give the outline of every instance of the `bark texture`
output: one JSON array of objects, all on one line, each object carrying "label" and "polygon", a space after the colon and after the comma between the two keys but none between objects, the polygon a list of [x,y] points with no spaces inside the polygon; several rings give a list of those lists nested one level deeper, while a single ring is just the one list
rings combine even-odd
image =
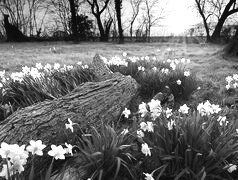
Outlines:
[{"label": "bark texture", "polygon": [[0,123],[0,141],[2,142],[24,144],[28,143],[31,139],[35,140],[40,139],[46,144],[58,143],[64,143],[66,139],[72,132],[68,129],[65,128],[65,123],[68,123],[68,118],[79,125],[74,125],[75,131],[79,131],[81,129],[86,129],[91,126],[98,126],[102,123],[111,123],[116,121],[124,108],[130,101],[136,93],[137,89],[137,84],[135,80],[129,76],[124,76],[119,73],[112,73],[109,69],[103,62],[99,55],[96,55],[90,68],[93,70],[100,81],[98,82],[88,82],[76,88],[69,94],[63,97],[50,101],[44,101],[17,111]]}]

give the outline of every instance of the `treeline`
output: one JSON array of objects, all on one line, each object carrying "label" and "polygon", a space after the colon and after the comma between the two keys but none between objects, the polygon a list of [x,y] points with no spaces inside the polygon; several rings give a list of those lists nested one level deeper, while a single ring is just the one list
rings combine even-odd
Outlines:
[{"label": "treeline", "polygon": [[[150,42],[151,30],[153,26],[158,26],[162,18],[166,17],[167,4],[161,0],[0,0],[0,11],[4,18],[1,25],[1,32],[0,36],[7,36],[6,22],[15,27],[24,35],[28,37],[45,38],[50,36],[56,38],[71,39],[77,41],[88,40],[96,37],[103,41],[108,41],[109,37],[117,39],[119,43],[123,43],[125,32],[131,37],[142,37]],[[200,34],[207,36],[207,41],[214,42],[218,42],[221,36],[225,33],[230,36],[235,33],[237,28],[235,19],[238,11],[237,0],[194,0],[194,7],[201,18],[202,28],[198,26],[187,30],[188,34],[193,35],[199,28]],[[7,15],[10,18],[6,19]]]}]

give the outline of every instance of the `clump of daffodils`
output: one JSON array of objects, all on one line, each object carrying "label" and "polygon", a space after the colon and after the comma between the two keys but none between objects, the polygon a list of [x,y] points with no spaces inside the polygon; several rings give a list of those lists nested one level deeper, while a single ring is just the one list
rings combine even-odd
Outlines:
[{"label": "clump of daffodils", "polygon": [[111,59],[106,61],[104,58],[104,62],[108,65],[124,66],[128,66],[128,62],[124,59],[119,58],[121,57],[115,56],[111,58]]},{"label": "clump of daffodils", "polygon": [[1,171],[0,176],[2,176],[8,179],[8,175],[20,174],[20,173],[24,171],[24,164],[25,166],[27,161],[28,155],[28,151],[25,150],[25,145],[20,146],[16,144],[8,144],[2,141],[0,151],[0,155],[6,162],[7,163],[3,165],[2,173]]},{"label": "clump of daffodils", "polygon": [[210,116],[208,115],[216,114],[221,111],[221,107],[220,109],[219,105],[212,104],[208,101],[204,102],[206,103],[200,103],[197,107],[197,109],[200,115],[203,116]]},{"label": "clump of daffodils", "polygon": [[232,88],[236,89],[237,87],[238,89],[238,74],[234,74],[233,76],[227,76],[226,79],[227,85],[226,86],[227,91],[228,90]]}]

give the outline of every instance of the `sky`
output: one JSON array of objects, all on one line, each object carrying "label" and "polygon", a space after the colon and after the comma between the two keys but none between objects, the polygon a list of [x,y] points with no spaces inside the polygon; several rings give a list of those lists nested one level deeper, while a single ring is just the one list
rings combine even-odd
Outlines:
[{"label": "sky", "polygon": [[[151,29],[151,34],[152,36],[156,36],[165,35],[163,36],[172,35],[183,35],[186,30],[190,29],[192,26],[201,22],[201,19],[198,14],[195,8],[195,1],[193,0],[158,0],[158,2],[157,6],[153,8],[153,14],[160,14],[161,10],[160,8],[164,9],[163,10],[163,14],[162,12],[163,19],[159,20]],[[130,4],[128,4],[123,6],[124,10],[124,22],[128,22],[128,17],[131,17],[131,11],[127,9],[129,8],[130,10]],[[136,18],[140,20],[136,24],[135,22],[134,30],[135,30],[137,26],[141,22],[140,18]]]},{"label": "sky", "polygon": [[167,0],[169,1],[167,7],[168,7],[167,14],[168,12],[168,16],[160,23],[165,25],[171,33],[178,34],[183,33],[185,29],[187,29],[193,25],[199,23],[201,20],[198,15],[195,8],[194,7],[194,0]]}]

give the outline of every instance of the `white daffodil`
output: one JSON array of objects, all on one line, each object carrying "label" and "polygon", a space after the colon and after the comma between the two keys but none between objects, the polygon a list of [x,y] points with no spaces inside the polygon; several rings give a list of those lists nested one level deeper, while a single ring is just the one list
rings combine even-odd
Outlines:
[{"label": "white daffodil", "polygon": [[88,64],[82,66],[83,69],[88,69],[90,67],[87,65]]},{"label": "white daffodil", "polygon": [[169,73],[169,69],[165,68],[162,68],[161,71],[162,73],[167,74]]},{"label": "white daffodil", "polygon": [[65,142],[65,146],[68,148],[65,148],[66,154],[71,154],[69,155],[73,156],[73,151],[72,153],[73,146],[72,145]]},{"label": "white daffodil", "polygon": [[176,81],[177,85],[181,85],[182,81],[181,83],[181,80],[178,80]]},{"label": "white daffodil", "polygon": [[43,69],[43,67],[41,63],[36,63],[35,67],[39,70]]},{"label": "white daffodil", "polygon": [[172,63],[171,61],[170,66],[172,69],[173,70],[174,70],[176,69],[176,65],[173,61]]},{"label": "white daffodil", "polygon": [[52,70],[52,66],[48,63],[44,66],[44,71],[49,72]]},{"label": "white daffodil", "polygon": [[159,117],[162,111],[162,108],[159,100],[156,100],[152,99],[151,102],[148,103],[148,104],[150,108],[151,115],[154,121],[157,117]]},{"label": "white daffodil", "polygon": [[68,125],[67,122],[65,125],[67,130],[68,129],[70,129],[73,133],[73,125],[77,124],[75,123],[73,123],[70,119],[69,117],[68,119],[68,123],[69,121]]},{"label": "white daffodil", "polygon": [[149,148],[147,143],[143,143],[145,144],[142,144],[141,150],[144,155],[147,156],[151,156],[151,153],[150,148]]},{"label": "white daffodil", "polygon": [[77,65],[81,66],[83,64],[81,63],[83,62],[79,61],[78,60]]},{"label": "white daffodil", "polygon": [[125,117],[128,118],[131,113],[131,111],[126,108],[125,109],[122,113],[122,115],[123,113]]},{"label": "white daffodil", "polygon": [[123,135],[125,135],[130,131],[128,129],[122,129],[124,130],[120,133]]},{"label": "white daffodil", "polygon": [[168,117],[172,116],[172,109],[169,109],[168,106],[165,112],[166,114],[166,118],[170,118]]},{"label": "white daffodil", "polygon": [[168,122],[168,129],[169,131],[173,129],[173,126],[175,126],[175,122],[176,121],[172,120]]},{"label": "white daffodil", "polygon": [[228,76],[227,75],[226,80],[228,83],[228,84],[232,82],[233,81],[233,77],[232,76]]},{"label": "white daffodil", "polygon": [[152,67],[153,71],[157,71],[157,67],[153,67],[153,69]]},{"label": "white daffodil", "polygon": [[161,111],[162,109],[161,110],[162,106],[161,108],[161,102],[158,100],[156,100],[152,99],[148,104],[150,109],[150,113],[151,112],[159,110]]},{"label": "white daffodil", "polygon": [[127,55],[126,51],[125,53],[124,51],[122,55],[124,56],[122,57],[124,57],[128,56]]},{"label": "white daffodil", "polygon": [[137,137],[139,138],[143,138],[144,136],[144,132],[141,130],[137,130]]},{"label": "white daffodil", "polygon": [[145,56],[145,60],[148,61],[150,60],[150,57],[149,56]]},{"label": "white daffodil", "polygon": [[185,78],[186,77],[190,76],[190,72],[189,71],[185,71],[184,74]]},{"label": "white daffodil", "polygon": [[181,105],[178,111],[183,114],[188,114],[189,107],[185,104],[182,106]]},{"label": "white daffodil", "polygon": [[138,69],[138,71],[145,71],[145,68],[143,66],[139,66]]},{"label": "white daffodil", "polygon": [[150,132],[154,132],[154,126],[153,122],[149,122],[148,120],[147,125],[147,131]]},{"label": "white daffodil", "polygon": [[11,169],[13,172],[19,172],[20,173],[24,171],[24,169],[23,165],[27,164],[26,163],[26,161],[25,160],[20,158],[20,156],[14,156],[14,157],[10,159],[12,160],[10,160],[12,164]]},{"label": "white daffodil", "polygon": [[8,165],[7,164],[3,164],[2,171],[0,173],[0,177],[3,177],[7,180],[9,179],[8,175],[9,172],[10,174],[9,175],[12,176],[13,174],[12,170],[11,169],[11,165],[10,161],[7,161]]},{"label": "white daffodil", "polygon": [[206,103],[200,103],[197,107],[197,109],[200,115],[203,116],[207,115],[208,116],[212,114],[217,113],[221,111],[221,107],[220,109],[219,105],[216,105],[212,104],[208,101],[204,102]]},{"label": "white daffodil", "polygon": [[60,64],[58,63],[54,63],[54,67],[53,65],[54,70],[59,70],[60,68]]},{"label": "white daffodil", "polygon": [[43,155],[43,151],[42,150],[47,146],[41,143],[43,142],[40,140],[36,140],[38,141],[31,140],[30,143],[29,147],[28,145],[26,149],[29,153],[30,151],[33,155],[35,154],[41,156]]},{"label": "white daffodil", "polygon": [[13,152],[14,152],[20,147],[16,144],[13,144],[13,145],[5,143],[6,142],[2,142],[1,145],[0,152],[0,156],[3,158],[7,158],[8,156],[8,158],[12,156]]},{"label": "white daffodil", "polygon": [[142,102],[143,103],[139,105],[139,113],[141,114],[141,118],[142,116],[143,118],[148,111],[146,107],[146,103]]},{"label": "white daffodil", "polygon": [[228,172],[231,173],[236,170],[237,170],[237,165],[231,164],[229,164],[225,166],[224,169],[227,169]]},{"label": "white daffodil", "polygon": [[30,69],[29,67],[25,66],[23,68],[22,66],[22,71],[24,75],[25,75],[29,74],[31,70]]},{"label": "white daffodil", "polygon": [[65,159],[65,155],[66,151],[60,144],[59,146],[51,145],[51,150],[48,152],[48,156],[49,155],[56,159],[56,160],[59,159]]},{"label": "white daffodil", "polygon": [[154,180],[153,175],[148,173],[143,173],[145,176],[145,180]]},{"label": "white daffodil", "polygon": [[238,74],[233,74],[233,79],[236,81],[238,81]]},{"label": "white daffodil", "polygon": [[181,63],[185,63],[186,61],[186,59],[185,58],[181,58],[180,62],[181,60]]},{"label": "white daffodil", "polygon": [[140,129],[144,131],[144,132],[147,131],[147,125],[148,127],[147,123],[143,122],[141,122],[140,125]]}]

